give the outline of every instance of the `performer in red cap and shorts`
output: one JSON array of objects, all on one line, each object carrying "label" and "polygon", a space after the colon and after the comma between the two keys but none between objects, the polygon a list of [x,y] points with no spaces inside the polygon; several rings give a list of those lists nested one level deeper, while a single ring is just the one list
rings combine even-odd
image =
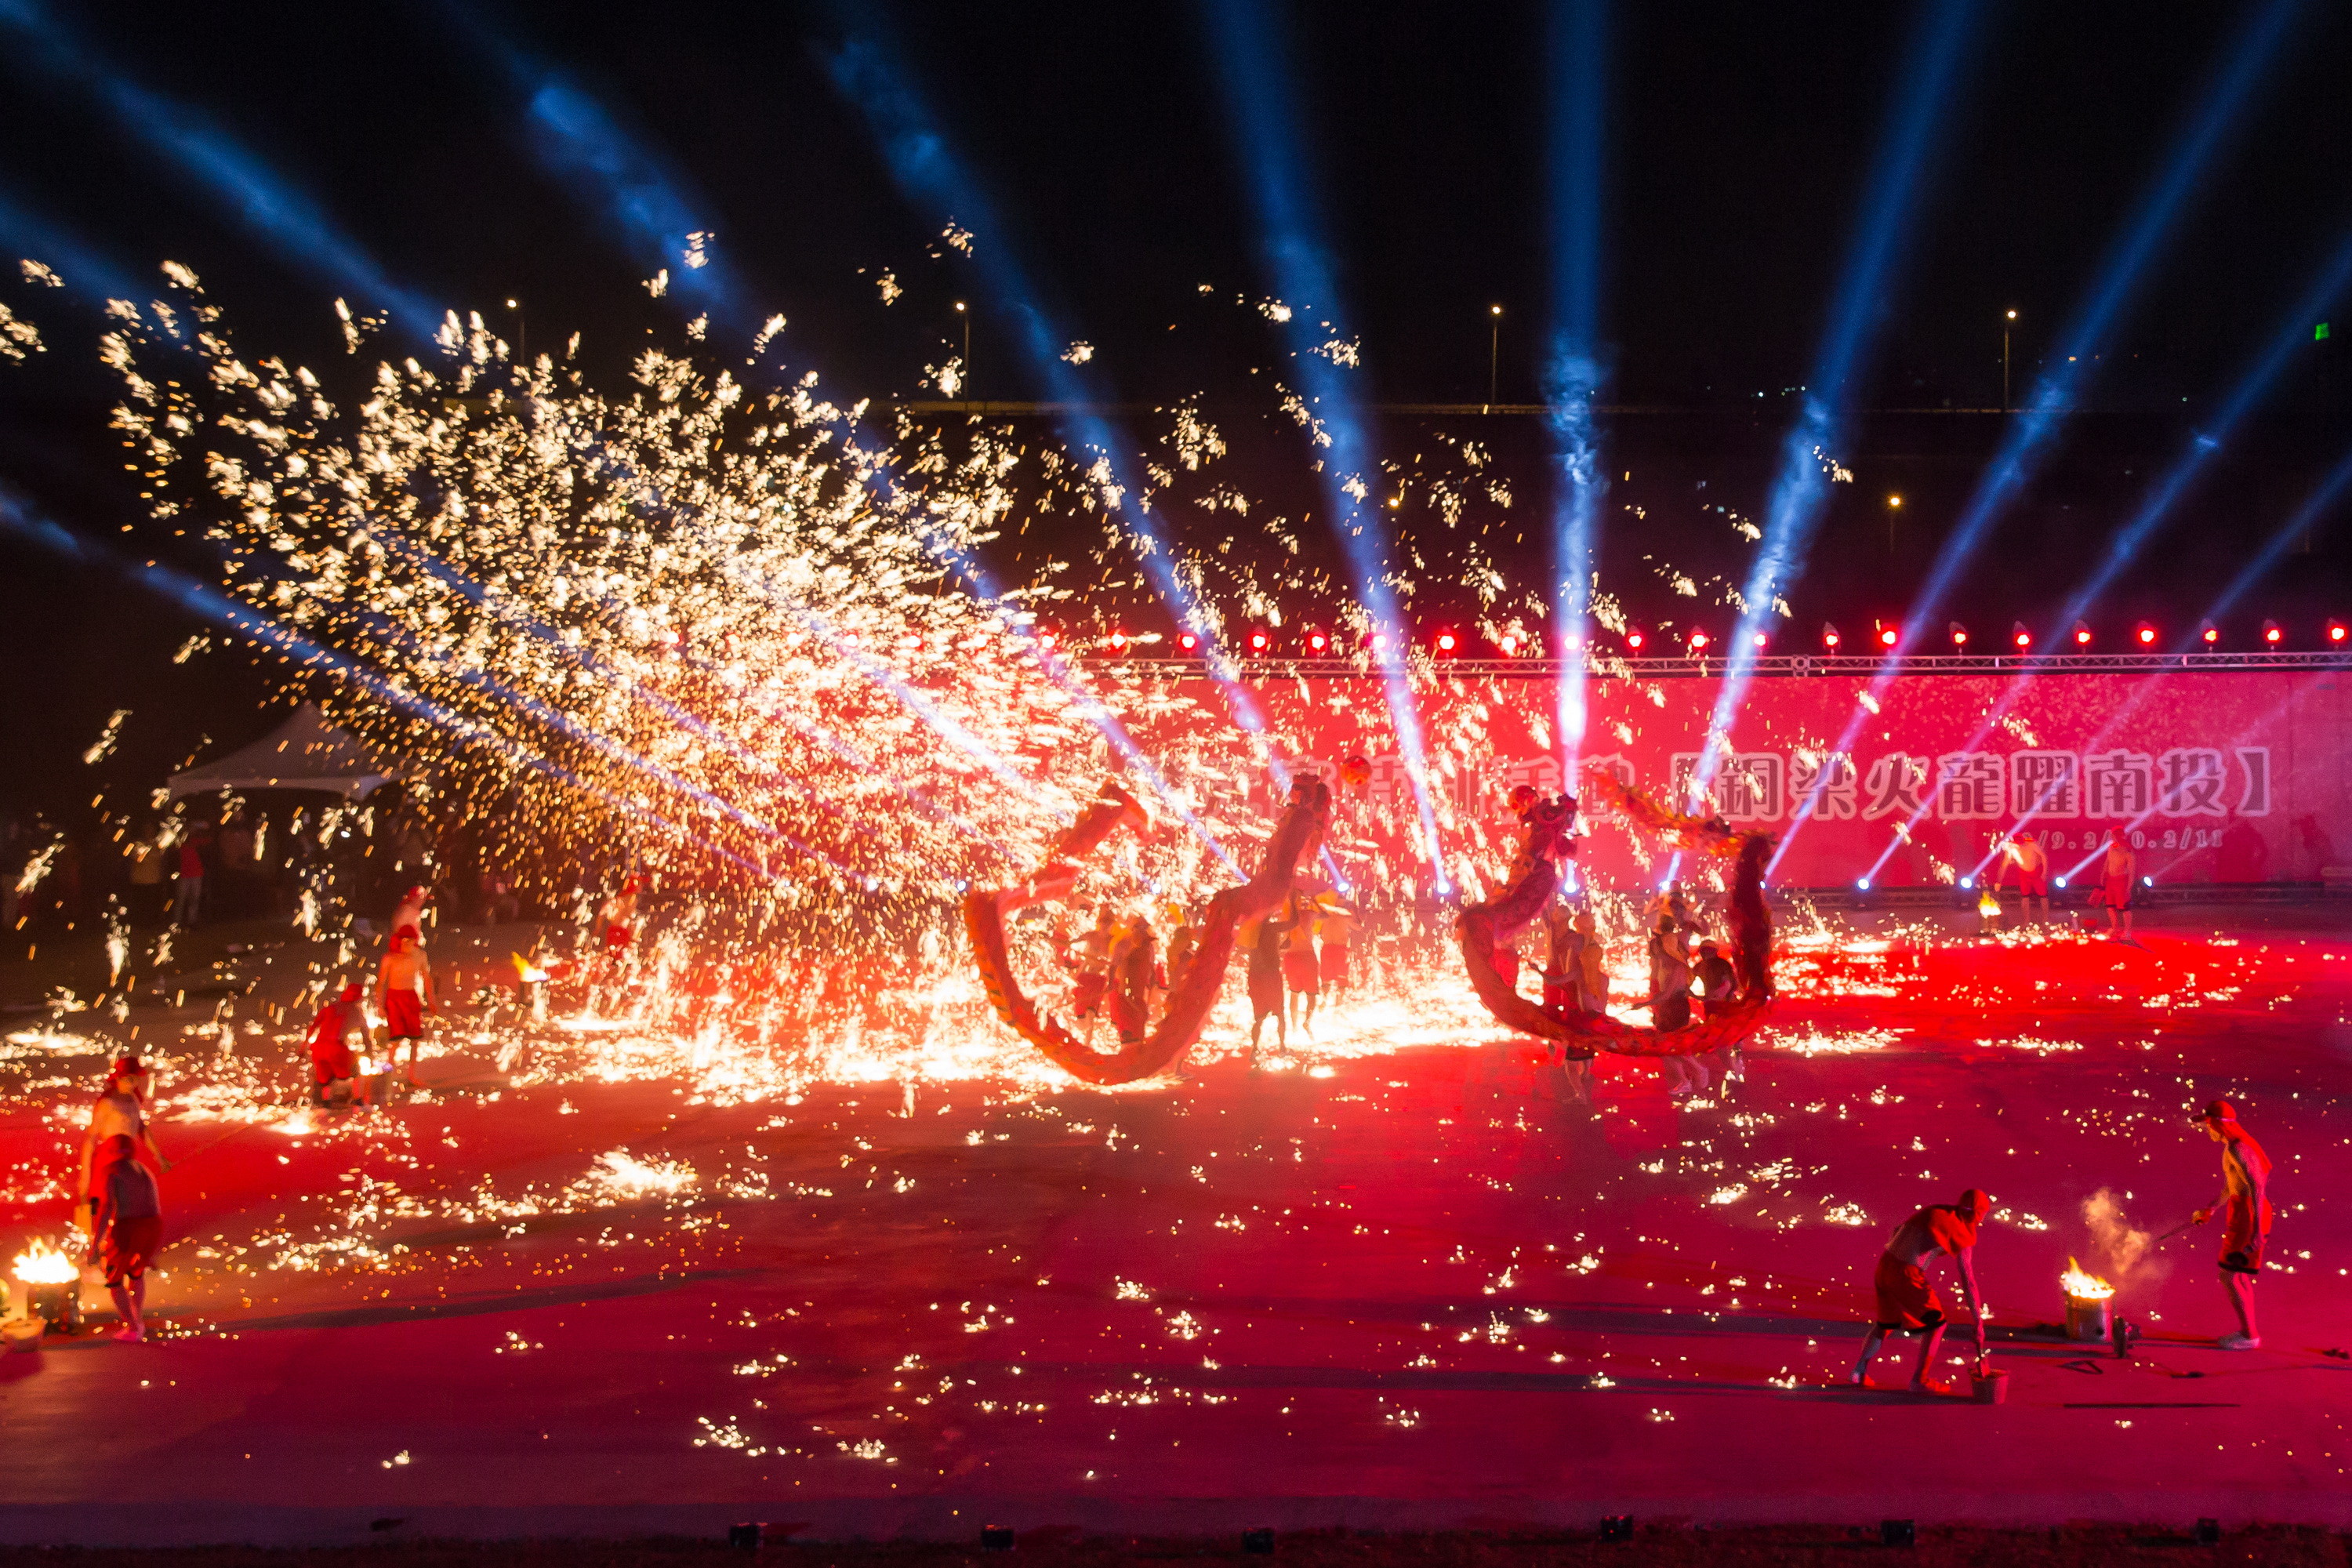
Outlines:
[{"label": "performer in red cap and shorts", "polygon": [[133,1343],[143,1339],[143,1275],[160,1243],[160,1203],[155,1180],[138,1160],[138,1142],[129,1134],[115,1134],[104,1142],[93,1182],[93,1206],[86,1263],[94,1266],[103,1263],[106,1282],[123,1325],[113,1337]]},{"label": "performer in red cap and shorts", "polygon": [[363,1009],[362,986],[347,983],[336,999],[319,1009],[308,1043],[312,1072],[311,1103],[324,1107],[331,1086],[339,1080],[353,1085],[353,1098],[364,1102],[368,1097],[349,1043],[349,1037],[356,1032],[362,1045],[373,1048],[373,1036]]},{"label": "performer in red cap and shorts", "polygon": [[409,1047],[408,1081],[414,1086],[416,1054],[424,1030],[423,1016],[433,1005],[431,980],[420,932],[414,925],[395,931],[381,967],[381,993],[388,1055],[396,1064],[401,1043],[405,1039]]},{"label": "performer in red cap and shorts", "polygon": [[1941,1255],[1953,1258],[1972,1318],[1979,1356],[1984,1349],[1984,1318],[1981,1294],[1973,1271],[1973,1249],[1981,1223],[1990,1213],[1992,1202],[1981,1189],[1965,1191],[1957,1205],[1930,1205],[1916,1212],[1895,1233],[1877,1266],[1874,1281],[1877,1313],[1849,1381],[1858,1386],[1872,1387],[1867,1368],[1890,1332],[1925,1332],[1925,1337],[1910,1384],[1912,1392],[1946,1395],[1951,1390],[1927,1376],[1948,1325],[1946,1306],[1927,1278],[1926,1265]]},{"label": "performer in red cap and shorts", "polygon": [[2221,1278],[2242,1326],[2239,1333],[2220,1337],[2216,1344],[2224,1350],[2253,1350],[2261,1347],[2254,1306],[2254,1288],[2274,1214],[2266,1191],[2272,1163],[2263,1147],[2243,1129],[2232,1102],[2217,1100],[2205,1107],[2199,1120],[2209,1136],[2222,1145],[2223,1193],[2213,1206],[2197,1212],[2194,1222],[2202,1225],[2219,1212],[2226,1222],[2218,1261]]}]

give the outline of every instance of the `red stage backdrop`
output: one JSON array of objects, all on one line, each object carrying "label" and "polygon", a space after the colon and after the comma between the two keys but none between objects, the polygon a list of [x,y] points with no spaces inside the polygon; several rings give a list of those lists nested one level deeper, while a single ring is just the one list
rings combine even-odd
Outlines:
[{"label": "red stage backdrop", "polygon": [[[1869,685],[1864,677],[1759,677],[1749,687],[1714,787],[1716,809],[1733,822],[1794,837],[1773,879],[1780,886],[1851,886],[1874,866],[1878,888],[1948,883],[1976,869],[2000,833],[2015,825],[2043,842],[2061,875],[2093,850],[2109,825],[2126,825],[2144,873],[2164,882],[2309,880],[2352,851],[2347,677],[2309,672],[2052,673],[2036,677],[1988,729],[1987,720],[2016,679],[2007,674],[1903,676],[1895,681],[1845,756],[1827,755]],[[1546,678],[1424,682],[1416,694],[1446,865],[1456,879],[1481,892],[1501,872],[1511,787],[1561,788],[1556,683]],[[1284,761],[1333,778],[1349,859],[1386,880],[1412,879],[1419,863],[1417,816],[1379,681],[1365,678],[1264,680],[1250,688]],[[1664,796],[1687,784],[1720,686],[1715,679],[1599,679],[1585,685],[1588,718],[1581,754]],[[1602,821],[1582,857],[1588,876],[1625,888],[1658,876],[1652,847]],[[1270,795],[1272,785],[1224,744],[1193,734],[1183,742],[1201,769]],[[1337,764],[1353,753],[1370,762],[1369,786],[1340,788]],[[1206,680],[1179,683],[1203,712],[1224,712],[1226,700]]]}]

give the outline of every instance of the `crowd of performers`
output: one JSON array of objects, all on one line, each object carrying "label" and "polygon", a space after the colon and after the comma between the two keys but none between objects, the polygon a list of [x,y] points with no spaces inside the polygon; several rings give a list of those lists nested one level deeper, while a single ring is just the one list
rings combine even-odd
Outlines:
[{"label": "crowd of performers", "polygon": [[[1475,985],[1496,1018],[1551,1040],[1551,1064],[1572,1076],[1601,1050],[1659,1057],[1677,1093],[1695,1093],[1734,1072],[1745,1028],[1708,1030],[1735,1017],[1750,1028],[1771,1001],[1771,921],[1761,889],[1769,838],[1664,813],[1631,795],[1628,809],[1681,835],[1683,847],[1737,857],[1719,943],[1678,886],[1660,890],[1644,910],[1649,1024],[1639,1030],[1612,1015],[1606,955],[1591,907],[1560,892],[1559,866],[1574,853],[1575,802],[1515,799],[1527,834],[1500,894],[1464,910],[1457,933]],[[1166,1064],[1195,1037],[1236,949],[1242,955],[1252,1014],[1250,1063],[1270,1017],[1281,1049],[1294,1028],[1311,1036],[1324,994],[1343,994],[1356,980],[1360,915],[1334,892],[1292,887],[1292,869],[1328,814],[1308,787],[1297,795],[1257,878],[1195,911],[1170,909],[1165,950],[1148,917],[1104,905],[1076,935],[1057,929],[1055,948],[1068,973],[1070,1007],[1083,1030],[1106,1016],[1135,1073]],[[88,1265],[101,1268],[127,1342],[144,1337],[144,1274],[163,1236],[160,1176],[171,1171],[149,1124],[152,1075],[135,1057],[115,1061],[90,1113],[75,1192]],[[1953,1204],[1922,1207],[1895,1230],[1873,1273],[1874,1310],[1850,1383],[1870,1387],[1870,1366],[1891,1334],[1921,1338],[1909,1388],[1926,1395],[1951,1392],[1930,1375],[1953,1314],[1928,1271],[1948,1260],[1982,1368],[1987,1331],[1974,1253],[1994,1200],[1973,1187]],[[2229,1100],[2212,1101],[2197,1122],[2221,1147],[2222,1191],[2186,1224],[2224,1220],[2217,1265],[2239,1327],[2216,1342],[2223,1349],[2259,1348],[2254,1290],[2274,1212],[2267,1193],[2271,1162]],[[417,1044],[436,1002],[423,935],[428,889],[416,885],[400,900],[374,983],[392,1069],[404,1043],[413,1084]],[[339,1089],[367,1100],[373,1078],[351,1044],[375,1051],[363,987],[352,983],[319,1009],[310,1037],[312,1100],[322,1105]],[[1053,865],[1023,891],[973,894],[966,906],[977,948],[1003,959],[1001,915],[1071,883],[1070,866]],[[623,958],[635,936],[640,880],[631,876],[596,912],[591,964]],[[1065,1060],[1092,1059],[1085,1041],[1038,1017],[1000,971],[991,987],[999,1013]],[[1519,993],[1519,934],[1540,930],[1545,948],[1539,1002]],[[1114,792],[1093,824],[1072,832],[1082,854],[1132,812],[1133,801]],[[2128,939],[2129,851],[2118,842],[2121,893],[2110,909]],[[2048,865],[2018,858],[2028,898]],[[1156,1013],[1175,1050],[1150,1057]]]}]

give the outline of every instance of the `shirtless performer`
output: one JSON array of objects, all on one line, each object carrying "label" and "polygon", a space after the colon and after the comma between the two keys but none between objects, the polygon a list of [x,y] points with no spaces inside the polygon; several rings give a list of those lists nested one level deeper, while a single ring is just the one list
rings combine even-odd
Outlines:
[{"label": "shirtless performer", "polygon": [[1980,1225],[1990,1213],[1992,1201],[1979,1188],[1965,1191],[1957,1205],[1930,1205],[1916,1213],[1895,1233],[1877,1266],[1874,1280],[1877,1315],[1848,1381],[1855,1386],[1874,1387],[1867,1369],[1888,1333],[1922,1331],[1926,1334],[1909,1387],[1914,1394],[1949,1394],[1949,1387],[1930,1380],[1927,1375],[1948,1325],[1945,1305],[1927,1279],[1926,1265],[1938,1256],[1949,1256],[1956,1265],[1966,1303],[1973,1317],[1979,1354],[1983,1354],[1985,1338],[1982,1297],[1973,1270],[1973,1250]]},{"label": "shirtless performer", "polygon": [[1260,1032],[1269,1016],[1276,1021],[1278,1048],[1286,1048],[1286,1023],[1284,1014],[1285,990],[1282,969],[1282,942],[1290,927],[1270,912],[1253,922],[1244,922],[1239,936],[1246,944],[1246,989],[1253,1013],[1247,1062],[1255,1067]]},{"label": "shirtless performer", "polygon": [[2261,1347],[2254,1304],[2254,1287],[2274,1214],[2266,1191],[2272,1163],[2259,1143],[2243,1130],[2232,1102],[2217,1100],[2205,1107],[2199,1120],[2209,1136],[2222,1145],[2223,1192],[2214,1205],[2196,1212],[2195,1223],[2205,1224],[2219,1212],[2226,1221],[2219,1261],[2221,1277],[2241,1325],[2241,1332],[2221,1337],[2216,1344],[2223,1350],[2253,1350]]},{"label": "shirtless performer", "polygon": [[392,917],[391,929],[396,931],[406,926],[415,926],[420,929],[425,907],[430,897],[430,888],[421,884],[410,886],[404,891]]},{"label": "shirtless performer", "polygon": [[2032,919],[2037,902],[2041,919],[2049,920],[2049,856],[2040,842],[2029,837],[2011,836],[2001,846],[2001,866],[1995,878],[1996,888],[2013,867],[2018,874],[2021,914]]},{"label": "shirtless performer", "polygon": [[1111,953],[1119,933],[1111,906],[1107,903],[1099,908],[1096,924],[1070,943],[1071,962],[1076,975],[1072,999],[1074,1016],[1083,1025],[1089,1026],[1101,1008],[1109,986]]},{"label": "shirtless performer", "polygon": [[409,1046],[408,1083],[415,1088],[416,1054],[424,1029],[423,1016],[434,1007],[430,973],[419,931],[413,925],[395,931],[380,969],[381,1003],[384,1017],[388,1060],[396,1065],[404,1038]]},{"label": "shirtless performer", "polygon": [[2137,879],[2135,856],[2124,840],[2124,828],[2117,826],[2109,828],[2102,869],[2102,884],[2096,900],[2108,910],[2111,941],[2132,942],[2133,897]]},{"label": "shirtless performer", "polygon": [[1283,940],[1281,968],[1286,994],[1286,1008],[1291,1026],[1311,1037],[1314,1015],[1320,996],[1320,964],[1315,943],[1318,907],[1311,898],[1294,893],[1286,908],[1287,928]]}]

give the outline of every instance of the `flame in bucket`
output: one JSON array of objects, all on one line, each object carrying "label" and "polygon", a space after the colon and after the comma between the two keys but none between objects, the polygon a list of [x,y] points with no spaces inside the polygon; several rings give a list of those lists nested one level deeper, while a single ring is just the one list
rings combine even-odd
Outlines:
[{"label": "flame in bucket", "polygon": [[36,1240],[13,1260],[12,1272],[16,1279],[29,1285],[58,1284],[75,1281],[79,1277],[79,1269],[73,1259],[46,1241]]},{"label": "flame in bucket", "polygon": [[2080,1300],[2104,1300],[2114,1296],[2115,1287],[2104,1279],[2087,1273],[2080,1268],[2078,1262],[2070,1257],[2068,1268],[2061,1277],[2062,1289],[2069,1298]]},{"label": "flame in bucket", "polygon": [[1986,919],[1996,919],[2001,914],[2001,907],[1995,894],[1989,889],[1981,893],[1977,904],[1978,912]]}]

